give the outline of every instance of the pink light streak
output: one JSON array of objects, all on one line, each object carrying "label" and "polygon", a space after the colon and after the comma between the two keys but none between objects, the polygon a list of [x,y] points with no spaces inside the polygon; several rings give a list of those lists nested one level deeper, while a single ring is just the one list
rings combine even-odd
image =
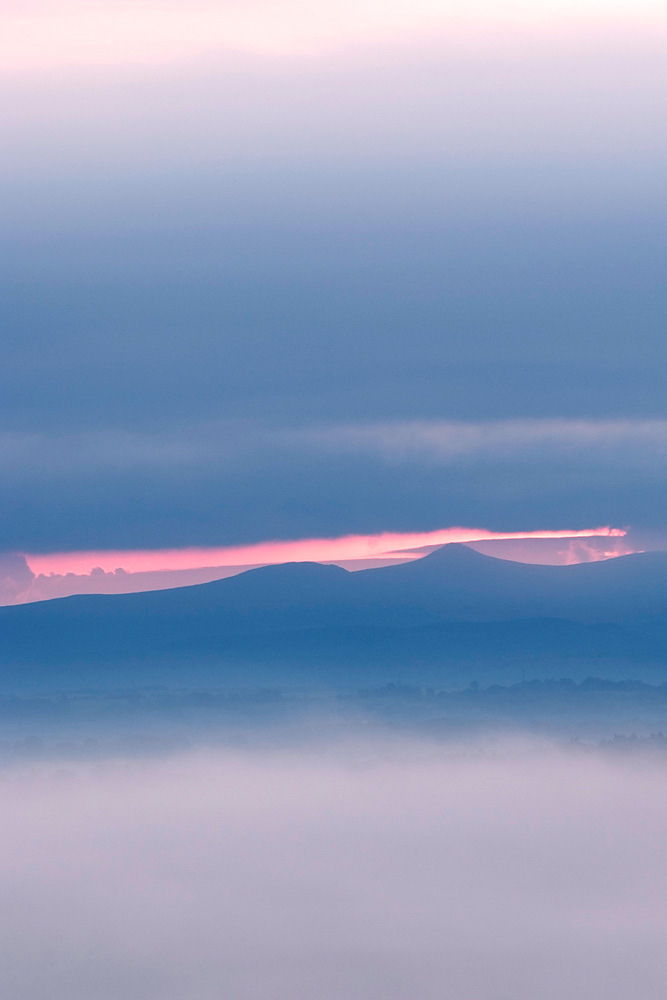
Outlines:
[{"label": "pink light streak", "polygon": [[286,541],[269,541],[240,546],[147,550],[80,551],[45,554],[23,554],[34,574],[87,574],[98,567],[109,573],[120,567],[129,573],[164,570],[195,569],[204,567],[262,565],[299,561],[332,562],[383,558],[404,561],[410,556],[404,550],[455,543],[517,539],[571,539],[597,537],[624,537],[625,530],[606,526],[592,529],[503,533],[471,528],[454,527],[424,533],[384,533],[373,535],[351,535],[335,538],[316,538]]}]

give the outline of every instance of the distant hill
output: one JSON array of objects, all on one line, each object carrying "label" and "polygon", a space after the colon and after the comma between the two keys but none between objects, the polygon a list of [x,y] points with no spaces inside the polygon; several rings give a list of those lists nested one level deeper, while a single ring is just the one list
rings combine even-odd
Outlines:
[{"label": "distant hill", "polygon": [[93,686],[151,681],[168,683],[309,683],[314,680],[345,684],[390,679],[477,679],[514,681],[528,669],[531,676],[584,675],[646,676],[667,667],[667,553],[648,553],[571,566],[526,565],[485,556],[461,545],[448,545],[415,562],[352,573],[335,566],[295,563],[261,568],[211,583],[163,591],[116,595],[83,595],[32,604],[0,608],[0,689],[79,684]]}]

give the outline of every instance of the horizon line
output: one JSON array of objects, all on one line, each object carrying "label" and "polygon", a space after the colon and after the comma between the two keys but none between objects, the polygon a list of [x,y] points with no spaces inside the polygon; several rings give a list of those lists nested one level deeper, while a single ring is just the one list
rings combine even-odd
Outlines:
[{"label": "horizon line", "polygon": [[539,530],[527,532],[494,532],[487,529],[452,527],[429,532],[383,532],[374,534],[283,540],[272,540],[232,546],[192,546],[175,548],[143,549],[76,550],[47,553],[21,552],[33,573],[46,576],[72,573],[88,575],[96,568],[109,572],[121,569],[128,573],[230,567],[262,564],[267,565],[301,561],[330,562],[345,560],[383,559],[405,561],[412,549],[458,543],[511,540],[570,539],[601,537],[625,537],[628,529],[603,526],[583,529]]}]

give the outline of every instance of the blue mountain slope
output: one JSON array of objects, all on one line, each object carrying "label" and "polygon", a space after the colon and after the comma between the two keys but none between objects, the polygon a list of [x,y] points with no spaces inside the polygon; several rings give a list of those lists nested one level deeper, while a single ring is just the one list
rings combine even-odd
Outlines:
[{"label": "blue mountain slope", "polygon": [[485,556],[463,545],[448,545],[419,560],[394,567],[355,573],[352,586],[363,596],[387,603],[408,604],[446,620],[487,620],[538,616],[567,618],[583,622],[608,621],[627,622],[649,617],[664,616],[667,612],[667,552],[641,553],[598,562],[561,566],[524,564]]},{"label": "blue mountain slope", "polygon": [[354,675],[382,671],[384,665],[411,662],[416,669],[450,663],[490,663],[502,657],[542,663],[552,675],[559,665],[580,662],[643,664],[667,662],[664,624],[667,619],[667,553],[649,553],[566,567],[525,565],[487,557],[463,546],[449,545],[411,564],[352,573],[334,566],[300,563],[261,568],[208,584],[140,594],[81,596],[0,609],[0,666],[7,685],[19,677],[63,677],[76,666],[76,676],[94,685],[120,669],[126,680],[139,665],[150,664],[156,681],[163,670],[186,681],[205,663],[207,678],[220,665],[220,683],[234,664],[250,676],[255,665],[271,671],[276,664],[305,676],[322,670]]}]

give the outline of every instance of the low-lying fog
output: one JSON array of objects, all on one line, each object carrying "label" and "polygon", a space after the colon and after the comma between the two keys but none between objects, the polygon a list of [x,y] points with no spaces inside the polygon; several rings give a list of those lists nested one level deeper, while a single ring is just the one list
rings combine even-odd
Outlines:
[{"label": "low-lying fog", "polygon": [[4,769],[0,786],[0,868],[3,905],[0,917],[2,995],[20,1000],[360,1000],[663,1000],[667,969],[667,754],[628,755],[583,748],[561,749],[529,742],[468,742],[456,746],[378,736],[359,740],[348,737],[318,748],[205,751],[151,759],[23,762]]}]

